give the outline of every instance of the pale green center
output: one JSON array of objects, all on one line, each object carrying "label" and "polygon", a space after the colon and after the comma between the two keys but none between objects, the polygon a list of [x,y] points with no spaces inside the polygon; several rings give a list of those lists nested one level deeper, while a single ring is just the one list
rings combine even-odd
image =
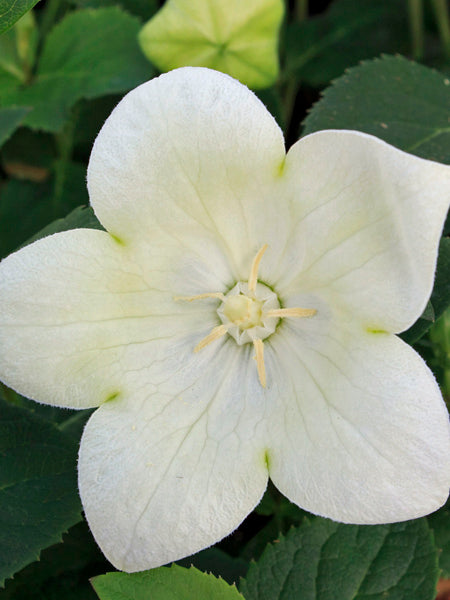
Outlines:
[{"label": "pale green center", "polygon": [[226,298],[222,309],[224,314],[231,323],[237,324],[242,331],[256,326],[262,326],[262,303],[260,300],[254,299],[242,294],[231,296]]},{"label": "pale green center", "polygon": [[250,271],[248,282],[240,281],[226,294],[219,292],[207,292],[192,296],[179,297],[176,299],[191,301],[207,298],[218,299],[222,301],[217,311],[222,323],[213,328],[211,332],[195,346],[194,352],[198,352],[211,343],[227,334],[234,338],[238,345],[252,343],[255,349],[255,355],[259,381],[262,387],[266,387],[266,376],[264,360],[264,346],[263,341],[275,332],[279,320],[287,317],[292,318],[312,317],[317,313],[316,309],[309,308],[291,307],[281,308],[278,297],[272,289],[258,281],[258,270],[261,259],[268,246],[264,244],[260,249],[253,260]]}]

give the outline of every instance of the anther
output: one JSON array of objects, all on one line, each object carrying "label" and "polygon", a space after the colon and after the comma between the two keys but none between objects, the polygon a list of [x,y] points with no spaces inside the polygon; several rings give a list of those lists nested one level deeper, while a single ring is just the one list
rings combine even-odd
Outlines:
[{"label": "anther", "polygon": [[212,292],[210,293],[205,293],[197,295],[191,296],[180,296],[174,297],[175,302],[176,301],[185,301],[190,302],[196,300],[207,298],[212,298],[219,299],[223,301],[224,301],[225,297],[223,293],[219,292]]},{"label": "anther", "polygon": [[208,345],[212,342],[226,334],[228,330],[227,326],[222,324],[222,325],[214,327],[212,331],[204,338],[198,343],[194,349],[195,354],[196,353]]},{"label": "anther", "polygon": [[288,308],[272,309],[264,313],[265,316],[270,317],[286,318],[287,317],[295,317],[306,318],[314,316],[318,311],[315,309],[308,309],[297,307],[291,307],[293,308]]},{"label": "anther", "polygon": [[251,292],[255,292],[258,275],[258,271],[261,260],[263,255],[269,246],[265,243],[258,252],[255,257],[252,263],[250,274],[248,281],[248,290]]},{"label": "anther", "polygon": [[261,385],[264,389],[266,386],[266,375],[264,359],[264,342],[260,339],[254,339],[253,343],[255,350],[256,355],[255,356],[257,367],[258,377]]}]

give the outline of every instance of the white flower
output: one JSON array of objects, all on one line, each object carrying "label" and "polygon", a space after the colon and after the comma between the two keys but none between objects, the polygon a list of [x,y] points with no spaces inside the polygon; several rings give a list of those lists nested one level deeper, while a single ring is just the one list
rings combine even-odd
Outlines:
[{"label": "white flower", "polygon": [[450,197],[450,168],[406,154],[373,137],[353,131],[322,131],[299,140],[285,156],[282,132],[254,94],[228,76],[204,69],[184,68],[146,83],[126,96],[108,119],[95,142],[87,176],[93,209],[108,231],[74,230],[47,237],[10,256],[0,265],[0,374],[5,384],[40,402],[76,408],[99,406],[84,431],[79,458],[79,485],[88,522],[102,550],[117,568],[133,571],[161,565],[209,546],[234,530],[261,499],[269,476],[281,492],[304,509],[344,522],[374,524],[414,518],[439,508],[448,496],[450,443],[448,416],[436,382],[420,356],[393,334],[406,330],[422,312],[432,289],[438,242]]}]

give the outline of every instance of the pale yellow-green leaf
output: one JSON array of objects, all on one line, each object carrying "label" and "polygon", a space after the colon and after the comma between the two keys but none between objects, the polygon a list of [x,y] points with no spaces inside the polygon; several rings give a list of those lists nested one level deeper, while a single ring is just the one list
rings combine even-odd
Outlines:
[{"label": "pale yellow-green leaf", "polygon": [[243,2],[232,0],[226,3],[221,0],[169,0],[164,6],[142,29],[139,36],[139,42],[144,53],[160,70],[165,71],[184,66],[202,66],[211,68],[227,73],[254,89],[269,87],[277,78],[279,69],[278,54],[278,34],[283,14],[283,2],[279,0],[247,0]]}]

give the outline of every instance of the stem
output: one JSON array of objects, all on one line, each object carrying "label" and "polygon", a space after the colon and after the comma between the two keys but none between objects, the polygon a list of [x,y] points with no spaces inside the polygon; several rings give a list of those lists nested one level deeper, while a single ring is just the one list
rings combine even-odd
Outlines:
[{"label": "stem", "polygon": [[301,22],[308,18],[308,0],[296,0],[296,6],[295,4],[296,13],[296,17],[299,22]]},{"label": "stem", "polygon": [[299,90],[299,86],[298,82],[294,78],[286,84],[284,92],[284,100],[283,104],[284,114],[284,126],[286,134],[291,130],[292,126],[292,120],[294,112],[295,105],[295,101]]},{"label": "stem", "polygon": [[59,152],[59,157],[55,164],[55,174],[53,200],[53,215],[55,219],[59,214],[59,206],[63,194],[67,173],[67,166],[71,159],[73,148],[75,130],[79,114],[79,106],[75,106],[72,110],[70,119],[64,127],[60,134],[56,135],[56,142]]},{"label": "stem", "polygon": [[40,30],[41,45],[45,39],[47,35],[51,29],[55,21],[61,4],[61,0],[48,0],[46,6],[44,14],[42,18]]},{"label": "stem", "polygon": [[424,53],[424,30],[423,7],[423,0],[408,0],[409,21],[412,47],[412,55],[415,60],[422,60]]},{"label": "stem", "polygon": [[450,20],[448,7],[447,0],[432,0],[432,5],[435,13],[436,21],[440,36],[444,54],[446,58],[450,58]]}]

